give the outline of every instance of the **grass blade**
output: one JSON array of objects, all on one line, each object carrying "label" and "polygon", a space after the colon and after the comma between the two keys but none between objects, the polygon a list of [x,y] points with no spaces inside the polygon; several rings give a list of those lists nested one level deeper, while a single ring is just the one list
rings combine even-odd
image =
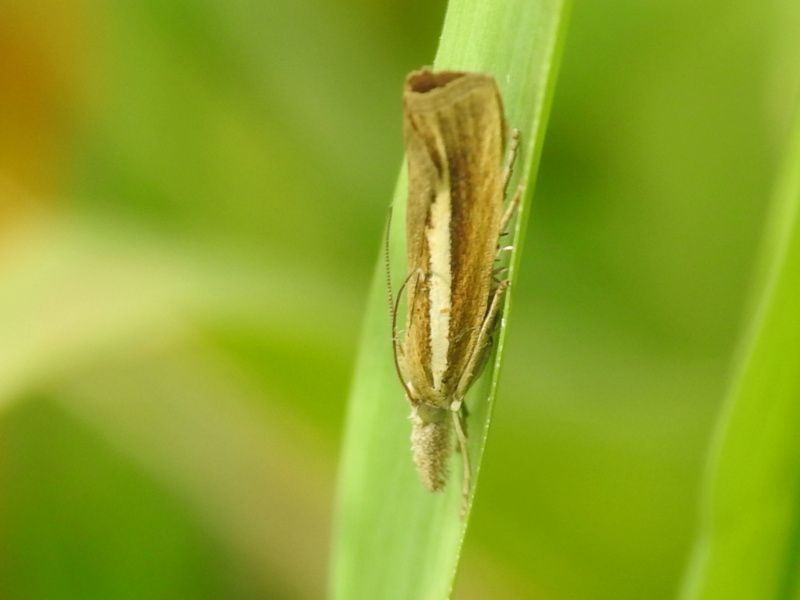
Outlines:
[{"label": "grass blade", "polygon": [[[367,598],[402,599],[447,598],[451,593],[468,517],[460,520],[460,469],[454,462],[449,483],[443,494],[430,494],[419,483],[410,455],[408,409],[392,363],[383,260],[379,261],[371,290],[362,342],[352,391],[340,474],[338,507],[331,576],[331,597],[344,600]],[[521,130],[522,140],[516,176],[525,179],[530,190],[538,163],[566,25],[567,0],[487,2],[460,0],[450,3],[435,67],[493,73],[502,91],[508,124]],[[495,359],[466,397],[470,410],[470,460],[477,479],[497,383],[499,360]],[[395,194],[390,253],[396,276],[404,263],[405,174],[401,175]],[[524,219],[517,220],[509,276],[513,280],[521,247]],[[503,328],[497,337],[496,356],[501,356],[511,294],[507,295]]]},{"label": "grass blade", "polygon": [[716,599],[757,600],[798,598],[800,589],[800,441],[800,273],[800,116],[795,117],[792,144],[787,154],[786,169],[777,191],[769,226],[766,232],[762,266],[756,285],[760,298],[743,344],[743,358],[720,431],[719,442],[709,474],[708,503],[683,596],[687,600]]}]

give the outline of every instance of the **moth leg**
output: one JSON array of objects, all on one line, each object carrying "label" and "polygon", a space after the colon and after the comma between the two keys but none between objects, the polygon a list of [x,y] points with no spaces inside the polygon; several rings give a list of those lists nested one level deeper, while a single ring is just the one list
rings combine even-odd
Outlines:
[{"label": "moth leg", "polygon": [[513,167],[516,161],[520,140],[520,131],[514,128],[511,132],[508,151],[508,155],[503,174],[503,185],[504,197],[506,196],[511,177],[513,171]]},{"label": "moth leg", "polygon": [[467,450],[467,440],[464,426],[462,421],[465,417],[466,408],[462,401],[458,400],[453,402],[450,408],[456,434],[457,444],[458,450],[462,457],[463,470],[462,489],[462,502],[461,515],[462,519],[465,517],[468,507],[471,482],[471,474],[469,458]]},{"label": "moth leg", "polygon": [[499,237],[504,234],[509,223],[514,214],[519,207],[521,199],[525,186],[525,182],[521,182],[518,186],[512,198],[501,219],[499,231]]},{"label": "moth leg", "polygon": [[[475,364],[472,376],[473,380],[480,376],[487,365],[493,343],[493,338],[500,326],[500,320],[496,315],[488,330],[488,334],[486,338],[486,342],[478,354],[478,358]],[[466,404],[463,405],[466,409]],[[499,280],[497,284],[501,283]]]},{"label": "moth leg", "polygon": [[[451,412],[458,414],[461,427],[465,439],[468,439],[468,432],[467,423],[469,415],[469,411],[466,403],[462,400],[452,401],[449,408]],[[460,452],[461,450],[460,444],[456,446],[456,451]]]},{"label": "moth leg", "polygon": [[474,377],[474,373],[477,365],[492,333],[495,319],[500,309],[502,296],[510,284],[510,281],[505,280],[500,283],[495,291],[491,302],[483,321],[482,325],[468,361],[462,374],[455,392],[455,397],[459,398],[463,398],[468,388]]},{"label": "moth leg", "polygon": [[510,282],[506,280],[501,282],[495,291],[489,308],[483,322],[474,347],[454,396],[459,399],[452,402],[450,406],[457,442],[457,446],[462,458],[463,468],[461,517],[465,518],[469,503],[469,495],[471,487],[471,471],[467,447],[466,424],[467,408],[463,400],[464,395],[473,378],[477,368],[482,369],[485,364],[488,353],[488,343],[496,328],[501,299]]},{"label": "moth leg", "polygon": [[496,269],[492,271],[493,281],[498,284],[501,282],[500,276],[503,275],[509,271],[509,267],[501,267]]}]

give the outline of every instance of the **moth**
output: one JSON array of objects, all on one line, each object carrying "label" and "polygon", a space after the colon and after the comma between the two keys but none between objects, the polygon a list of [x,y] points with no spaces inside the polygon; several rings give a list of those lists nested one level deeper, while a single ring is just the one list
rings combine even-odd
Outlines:
[{"label": "moth", "polygon": [[[396,368],[411,408],[413,458],[424,486],[433,492],[443,489],[448,475],[447,463],[455,445],[461,453],[464,471],[463,490],[465,503],[470,489],[470,469],[466,443],[466,393],[487,360],[504,293],[510,282],[496,280],[495,263],[500,239],[520,199],[522,185],[504,210],[504,200],[518,144],[518,132],[512,132],[508,163],[503,167],[506,139],[502,100],[493,76],[483,73],[422,69],[408,74],[403,89],[403,123],[408,172],[407,223],[407,276],[392,310],[393,348]],[[404,288],[406,293],[406,321],[403,339],[399,339],[397,319],[399,300]]]}]

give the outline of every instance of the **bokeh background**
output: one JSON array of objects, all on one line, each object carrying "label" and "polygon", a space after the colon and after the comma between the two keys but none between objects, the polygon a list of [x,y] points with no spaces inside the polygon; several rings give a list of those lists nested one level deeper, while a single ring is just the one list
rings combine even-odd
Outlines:
[{"label": "bokeh background", "polygon": [[[338,455],[362,312],[402,154],[399,90],[405,72],[432,61],[445,8],[444,1],[213,0],[175,1],[6,0],[0,4],[0,597],[11,599],[307,599],[324,596]],[[706,452],[723,404],[747,310],[764,217],[784,150],[797,90],[800,10],[790,1],[588,0],[574,7],[532,211],[496,410],[455,598],[667,599],[677,591],[696,523]]]}]

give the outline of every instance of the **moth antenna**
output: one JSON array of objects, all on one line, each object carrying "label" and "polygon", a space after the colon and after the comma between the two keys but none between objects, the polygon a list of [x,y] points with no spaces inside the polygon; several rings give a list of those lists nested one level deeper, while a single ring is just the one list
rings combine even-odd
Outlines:
[{"label": "moth antenna", "polygon": [[385,243],[384,247],[387,294],[389,306],[389,310],[392,332],[392,337],[393,359],[398,376],[404,388],[408,398],[410,399],[410,391],[406,383],[401,370],[399,362],[399,354],[403,351],[398,347],[397,324],[397,313],[400,297],[408,279],[402,285],[398,293],[397,306],[395,303],[392,290],[392,284],[390,264],[390,250],[389,243],[392,215],[392,207],[390,205],[385,234]]},{"label": "moth antenna", "polygon": [[[402,294],[412,277],[416,277],[420,275],[420,271],[418,269],[408,275],[398,291],[398,296],[396,302],[391,306],[392,326],[392,342],[395,368],[399,378],[409,400],[411,402],[412,395],[401,369],[399,359],[399,357],[402,353],[402,349],[399,347],[397,337],[397,315],[400,301]],[[413,310],[412,306],[409,310]]]},{"label": "moth antenna", "polygon": [[[394,302],[392,289],[392,285],[390,261],[390,252],[389,241],[392,216],[392,205],[389,209],[385,233],[384,255],[385,261],[385,272],[390,319],[394,322]],[[395,333],[393,329],[393,340]]]}]

